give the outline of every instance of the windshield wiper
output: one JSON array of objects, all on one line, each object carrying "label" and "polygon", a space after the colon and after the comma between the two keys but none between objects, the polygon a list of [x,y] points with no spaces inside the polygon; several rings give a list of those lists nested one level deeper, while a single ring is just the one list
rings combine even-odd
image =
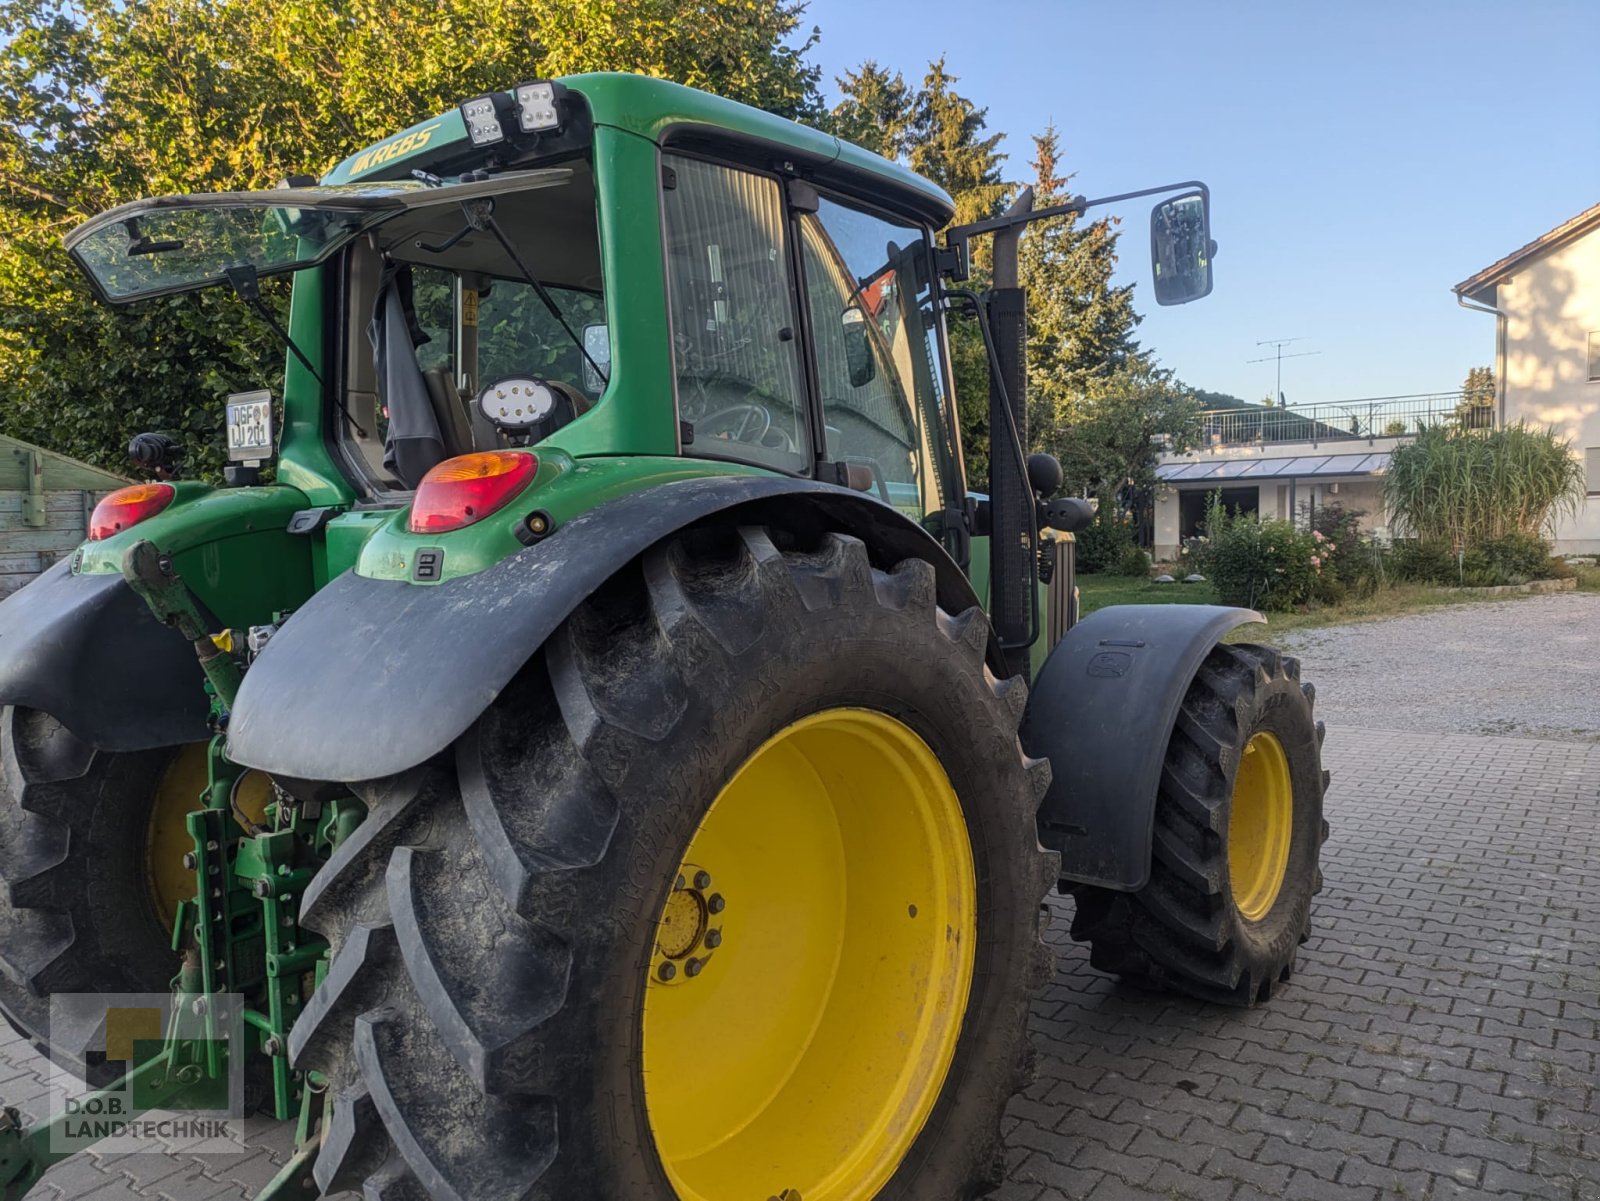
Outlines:
[{"label": "windshield wiper", "polygon": [[609,373],[594,359],[545,286],[528,266],[516,248],[493,216],[493,198],[465,200],[460,203],[467,225],[449,244],[459,240],[469,230],[492,233],[502,248],[512,260],[526,282],[530,285],[549,312],[560,325],[579,352],[602,381],[609,382]]},{"label": "windshield wiper", "polygon": [[129,238],[129,243],[125,251],[127,257],[157,254],[185,249],[186,243],[183,239],[152,240],[141,231],[137,218],[131,217],[122,222]]},{"label": "windshield wiper", "polygon": [[[322,387],[326,390],[326,382],[286,329],[281,325],[261,296],[257,269],[250,263],[226,267],[224,271],[229,283],[242,301],[254,311]],[[342,402],[338,409],[359,437],[367,437],[366,432],[355,420]]]}]

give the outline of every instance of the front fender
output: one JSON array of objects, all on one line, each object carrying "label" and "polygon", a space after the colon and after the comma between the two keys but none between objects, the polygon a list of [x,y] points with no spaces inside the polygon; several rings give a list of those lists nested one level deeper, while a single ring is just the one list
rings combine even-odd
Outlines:
[{"label": "front fender", "polygon": [[208,701],[195,651],[178,632],[160,623],[120,574],[73,574],[65,559],[0,603],[0,703],[37,709],[50,714],[83,741],[106,751],[136,751],[207,738]]},{"label": "front fender", "polygon": [[783,477],[723,476],[669,482],[601,504],[566,523],[546,539],[476,574],[431,585],[373,579],[346,572],[315,595],[283,625],[247,672],[229,721],[228,755],[239,764],[298,779],[351,782],[391,775],[432,757],[459,737],[581,602],[632,559],[681,528],[718,514],[743,522],[803,529],[808,525],[854,534],[887,563],[918,556],[934,563],[941,605],[956,613],[979,603],[966,578],[938,542],[911,519],[874,498],[833,486]]},{"label": "front fender", "polygon": [[1185,693],[1204,659],[1225,633],[1242,624],[1265,620],[1254,611],[1205,605],[1119,605],[1097,611],[1073,626],[1047,658],[1034,684],[1019,734],[1026,753],[1051,761],[1052,781],[1038,813],[1040,843],[1061,853],[1062,879],[1134,892],[1148,882],[1156,797],[1168,740]]}]

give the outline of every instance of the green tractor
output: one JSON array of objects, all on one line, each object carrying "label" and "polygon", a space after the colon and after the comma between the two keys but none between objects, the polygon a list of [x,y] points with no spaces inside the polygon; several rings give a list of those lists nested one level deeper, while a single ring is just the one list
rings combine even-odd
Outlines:
[{"label": "green tractor", "polygon": [[[1254,1005],[1289,978],[1320,880],[1322,737],[1294,659],[1222,638],[1256,614],[1208,606],[1116,607],[1076,622],[1068,534],[1089,518],[1048,456],[1027,457],[1018,238],[1029,221],[1088,208],[1085,200],[950,229],[950,197],[892,162],[777,117],[659,80],[601,73],[474,98],[311,177],[262,192],[163,197],[108,211],[70,234],[69,252],[112,305],[217,285],[257,310],[287,346],[284,387],[228,397],[226,487],[187,480],[169,440],[142,435],[133,448],[154,478],[104,498],[83,547],[0,607],[0,1009],[41,1051],[109,1091],[142,1081],[160,1100],[235,1071],[300,1140],[271,1194],[356,1191],[370,1198],[864,1201],[977,1197],[999,1182],[1002,1109],[1029,1077],[1028,1001],[1051,971],[1039,921],[1052,887],[1076,898],[1072,933],[1105,971],[1222,1003]],[[1210,291],[1213,246],[1203,185],[1150,188],[1156,299],[1181,304]],[[965,479],[946,332],[951,312],[976,314],[990,361],[991,472],[979,493]],[[62,1155],[57,1118],[29,1131],[13,1114],[0,1124],[0,1179],[14,1198]],[[92,1008],[95,994],[167,994],[165,1033],[133,1044]],[[992,290],[963,291],[971,238],[994,235]],[[239,1033],[221,1050],[191,1030],[232,998]],[[260,281],[293,273],[289,318],[279,322]]]}]

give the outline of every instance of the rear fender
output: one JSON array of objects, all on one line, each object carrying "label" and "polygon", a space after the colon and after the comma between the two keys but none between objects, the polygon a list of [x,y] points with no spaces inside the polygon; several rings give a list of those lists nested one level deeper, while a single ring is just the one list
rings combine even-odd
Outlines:
[{"label": "rear fender", "polygon": [[120,574],[74,574],[65,559],[0,603],[0,704],[35,708],[51,715],[84,742],[106,751],[134,751],[207,738],[208,700],[194,649],[178,632],[160,623]]},{"label": "rear fender", "polygon": [[227,753],[235,762],[277,775],[309,780],[354,782],[398,773],[444,750],[469,727],[575,608],[628,562],[680,529],[711,517],[791,529],[837,530],[860,537],[884,564],[916,556],[934,563],[940,604],[953,613],[980,604],[964,574],[936,540],[911,519],[873,497],[809,481],[773,477],[726,476],[674,481],[609,501],[567,522],[544,540],[478,573],[431,585],[367,578],[348,570],[316,594],[282,626],[247,672],[231,715]]},{"label": "rear fender", "polygon": [[1039,839],[1047,848],[1060,851],[1062,879],[1135,892],[1149,879],[1155,805],[1167,744],[1185,694],[1207,654],[1231,628],[1264,619],[1254,611],[1216,606],[1172,604],[1115,606],[1097,611],[1073,626],[1048,657],[1036,678],[1019,734],[1026,753],[1051,761],[1052,781],[1039,810]]}]

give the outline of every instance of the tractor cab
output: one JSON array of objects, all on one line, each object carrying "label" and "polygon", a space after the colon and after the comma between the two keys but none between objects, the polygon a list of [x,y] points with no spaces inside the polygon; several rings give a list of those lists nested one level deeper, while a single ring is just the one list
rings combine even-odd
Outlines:
[{"label": "tractor cab", "polygon": [[[115,208],[72,233],[67,247],[102,299],[116,305],[204,287],[230,286],[276,328],[291,357],[281,416],[314,408],[345,485],[372,502],[405,503],[435,466],[460,456],[546,446],[581,457],[624,451],[720,460],[748,469],[822,479],[868,493],[936,530],[964,497],[950,376],[938,303],[932,227],[948,217],[948,202],[922,181],[899,197],[832,164],[840,148],[775,165],[740,137],[679,139],[650,163],[602,153],[608,140],[634,149],[639,140],[595,119],[583,94],[556,83],[525,108],[528,85],[421,124],[349,159],[319,183],[302,176],[266,192],[164,197]],[[293,274],[296,312],[317,306],[325,320],[290,332],[263,295],[263,280]],[[233,431],[263,426],[230,413],[230,451],[261,453]],[[626,240],[649,230],[659,236],[647,259]],[[607,278],[628,281],[620,307],[608,304]],[[670,360],[671,394],[662,391],[662,360]],[[590,437],[582,420],[601,409]],[[277,414],[258,398],[267,426]]]}]

